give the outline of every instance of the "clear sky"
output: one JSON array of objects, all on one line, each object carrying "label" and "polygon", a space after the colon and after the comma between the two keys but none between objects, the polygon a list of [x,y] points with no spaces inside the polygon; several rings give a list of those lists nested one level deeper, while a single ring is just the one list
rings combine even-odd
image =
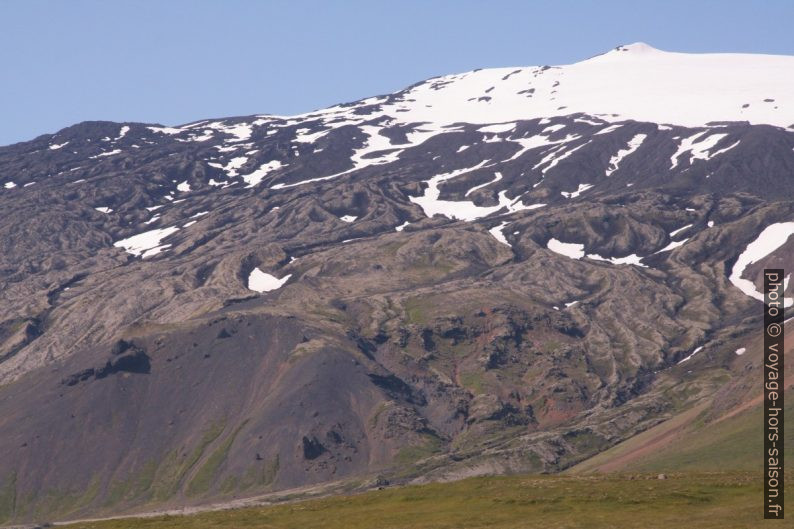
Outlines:
[{"label": "clear sky", "polygon": [[173,125],[205,118],[265,113],[291,114],[389,92],[432,76],[487,67],[573,63],[621,44],[642,41],[664,50],[694,52],[750,52],[794,55],[794,1],[670,0],[558,0],[554,1],[464,0],[291,0],[287,1],[201,0],[0,0],[0,146],[26,140],[84,120],[137,121]]}]

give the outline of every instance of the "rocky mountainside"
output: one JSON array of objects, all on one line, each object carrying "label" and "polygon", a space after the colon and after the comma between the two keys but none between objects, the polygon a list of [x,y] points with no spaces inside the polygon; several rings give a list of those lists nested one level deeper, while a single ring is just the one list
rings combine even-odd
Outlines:
[{"label": "rocky mountainside", "polygon": [[0,521],[61,518],[163,505],[195,504],[332,481],[344,488],[502,472],[560,470],[614,445],[726,387],[738,374],[739,346],[760,329],[760,273],[764,267],[793,268],[794,246],[794,57],[668,54],[636,43],[573,65],[481,70],[431,79],[401,91],[291,117],[266,115],[202,121],[178,127],[133,123],[87,122],[0,151]]}]

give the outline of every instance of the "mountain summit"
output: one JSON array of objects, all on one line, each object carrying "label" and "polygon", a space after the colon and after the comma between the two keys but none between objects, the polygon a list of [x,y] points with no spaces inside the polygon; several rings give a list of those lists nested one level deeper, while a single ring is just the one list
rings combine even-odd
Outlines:
[{"label": "mountain summit", "polygon": [[766,56],[739,54],[689,54],[664,52],[641,43],[618,47],[608,53],[570,65],[488,69],[435,78],[408,89],[399,102],[383,109],[386,113],[402,122],[423,121],[448,125],[458,120],[469,123],[488,123],[582,113],[599,117],[607,121],[634,120],[690,126],[700,126],[719,121],[745,121],[756,124],[764,123],[784,127],[794,125],[794,58],[785,56]]}]

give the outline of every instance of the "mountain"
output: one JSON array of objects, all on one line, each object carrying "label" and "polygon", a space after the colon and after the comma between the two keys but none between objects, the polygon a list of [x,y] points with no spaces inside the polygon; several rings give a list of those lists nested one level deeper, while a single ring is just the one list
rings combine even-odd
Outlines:
[{"label": "mountain", "polygon": [[792,268],[794,253],[794,57],[669,53],[636,43],[572,65],[481,70],[431,79],[398,92],[295,116],[266,115],[201,121],[177,127],[135,123],[86,122],[0,150],[0,520],[42,520],[212,502],[320,484],[340,490],[495,473],[561,471],[732,388],[748,376],[745,352],[760,335],[760,273],[764,267]]}]

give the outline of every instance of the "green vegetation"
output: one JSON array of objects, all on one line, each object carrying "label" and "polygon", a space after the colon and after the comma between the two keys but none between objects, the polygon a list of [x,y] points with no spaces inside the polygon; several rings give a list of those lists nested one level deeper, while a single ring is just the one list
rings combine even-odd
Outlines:
[{"label": "green vegetation", "polygon": [[309,341],[300,343],[289,353],[288,362],[292,364],[305,356],[318,352],[328,345],[323,339],[312,338]]},{"label": "green vegetation", "polygon": [[571,446],[575,448],[576,453],[587,454],[591,454],[605,449],[607,441],[601,436],[595,433],[588,428],[568,432],[563,436],[566,442]]},{"label": "green vegetation", "polygon": [[667,480],[657,480],[655,475],[627,476],[519,476],[476,478],[450,483],[395,488],[349,496],[340,496],[265,507],[203,513],[185,517],[171,516],[131,520],[116,520],[70,525],[72,529],[118,529],[132,527],[143,529],[222,529],[226,528],[299,529],[443,529],[492,528],[496,529],[571,528],[603,529],[610,528],[668,529],[672,527],[743,529],[762,525],[760,507],[761,485],[756,472],[748,473],[716,473],[671,475]]},{"label": "green vegetation", "polygon": [[122,502],[144,497],[149,491],[154,480],[157,469],[157,464],[153,461],[147,461],[140,470],[128,476],[126,479],[114,481],[109,488],[106,501],[106,505],[114,505]]},{"label": "green vegetation", "polygon": [[407,468],[413,463],[437,453],[442,449],[443,445],[442,441],[433,435],[423,435],[424,443],[401,448],[394,461],[402,468]]},{"label": "green vegetation", "polygon": [[461,385],[472,392],[473,394],[478,395],[485,393],[484,385],[485,383],[483,373],[475,372],[462,373],[460,376],[460,381]]},{"label": "green vegetation", "polygon": [[728,370],[716,368],[718,369],[703,369],[698,372],[696,377],[686,378],[664,390],[663,394],[670,403],[671,410],[676,411],[684,411],[690,408],[692,403],[697,401],[699,396],[712,394],[718,389],[730,381],[731,375]]},{"label": "green vegetation", "polygon": [[[721,471],[727,468],[737,471],[759,471],[762,467],[763,441],[762,434],[762,411],[760,404],[717,421],[705,422],[709,402],[705,402],[678,414],[664,422],[584,461],[566,471],[575,474],[594,472],[622,472],[626,471],[649,472],[698,472]],[[785,433],[785,456],[787,464],[794,462],[794,433],[789,428]],[[794,414],[794,403],[789,401],[784,409],[787,416]]]},{"label": "green vegetation", "polygon": [[222,423],[216,423],[210,425],[204,433],[199,443],[187,457],[182,461],[177,451],[171,453],[161,465],[157,473],[157,478],[152,486],[152,497],[157,501],[162,501],[172,496],[179,488],[181,481],[200,459],[209,445],[220,436],[226,426]]},{"label": "green vegetation", "polygon": [[192,496],[208,492],[221,465],[226,459],[230,448],[240,430],[248,421],[246,420],[238,426],[230,436],[220,444],[199,469],[188,484],[186,491],[187,495]]},{"label": "green vegetation", "polygon": [[12,473],[4,482],[0,482],[0,521],[7,520],[14,514],[16,503],[16,473]]},{"label": "green vegetation", "polygon": [[385,244],[381,244],[378,248],[379,253],[392,257],[396,256],[399,249],[406,245],[409,242],[406,240],[401,240],[397,241],[393,241]]},{"label": "green vegetation", "polygon": [[370,424],[370,428],[374,428],[377,427],[381,414],[389,408],[392,404],[388,401],[384,401],[379,404],[374,412],[370,418],[369,422]]},{"label": "green vegetation", "polygon": [[557,351],[562,345],[560,341],[552,339],[553,340],[548,340],[543,343],[541,347],[542,350],[548,353],[553,353]]},{"label": "green vegetation", "polygon": [[427,299],[420,297],[415,297],[404,301],[403,305],[409,322],[416,324],[426,324],[429,319],[429,314],[432,314],[433,309]]},{"label": "green vegetation", "polygon": [[[679,441],[660,448],[647,456],[628,465],[626,469],[642,471],[687,470],[703,470],[707,471],[724,469],[727,464],[733,469],[750,471],[762,468],[763,440],[761,433],[763,423],[761,406],[715,423],[707,424],[696,422],[686,436]],[[785,431],[785,462],[794,462],[794,431],[790,428]],[[794,417],[794,405],[790,398],[785,408],[786,417]]]},{"label": "green vegetation", "polygon": [[215,440],[222,432],[225,426],[223,423],[214,423],[208,428],[203,435],[201,441],[184,464],[184,469],[186,470],[190,468],[199,460],[207,446]]},{"label": "green vegetation", "polygon": [[0,522],[10,520],[22,513],[32,516],[39,517],[55,515],[61,517],[67,517],[82,508],[92,503],[98,496],[101,490],[98,476],[93,477],[86,488],[79,488],[55,490],[51,490],[38,497],[31,494],[19,496],[12,486],[16,484],[16,475],[12,473],[12,481],[7,482],[8,488],[4,491],[0,490]]},{"label": "green vegetation", "polygon": [[246,490],[258,486],[264,486],[272,484],[278,473],[280,466],[280,460],[278,455],[272,460],[263,460],[261,464],[250,467],[240,481],[237,487],[240,490]]},{"label": "green vegetation", "polygon": [[313,316],[318,316],[321,320],[344,325],[350,324],[350,316],[339,310],[329,306],[313,306],[306,311]]}]

